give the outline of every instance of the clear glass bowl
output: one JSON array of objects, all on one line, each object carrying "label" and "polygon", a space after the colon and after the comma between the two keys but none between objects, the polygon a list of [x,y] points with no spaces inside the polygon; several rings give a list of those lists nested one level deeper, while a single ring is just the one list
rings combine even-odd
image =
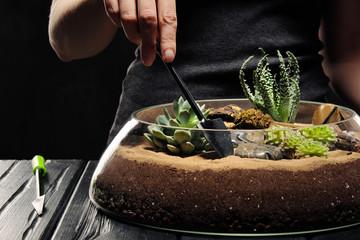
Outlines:
[{"label": "clear glass bowl", "polygon": [[[172,104],[165,104],[146,108],[136,111],[104,152],[94,173],[89,192],[91,200],[98,208],[108,214],[121,220],[159,229],[206,234],[243,236],[278,235],[323,231],[357,225],[360,221],[360,153],[345,151],[332,151],[329,158],[311,157],[300,159],[269,160],[232,156],[218,160],[216,153],[210,151],[193,156],[180,157],[163,151],[156,151],[146,140],[144,136],[149,126],[154,126],[156,116],[162,115],[164,106],[172,113]],[[344,120],[330,124],[354,140],[360,131],[360,118],[352,109],[340,107]],[[296,123],[311,123],[313,113],[321,103],[301,101]],[[232,103],[245,109],[253,107],[247,99],[229,99],[227,100],[209,100],[199,101],[200,104],[206,104],[206,108],[220,108]],[[264,137],[264,130],[229,130],[235,147],[239,141],[239,136],[245,135],[251,142]],[[225,131],[223,130],[204,130],[192,129],[193,133],[201,135],[205,131]]]}]

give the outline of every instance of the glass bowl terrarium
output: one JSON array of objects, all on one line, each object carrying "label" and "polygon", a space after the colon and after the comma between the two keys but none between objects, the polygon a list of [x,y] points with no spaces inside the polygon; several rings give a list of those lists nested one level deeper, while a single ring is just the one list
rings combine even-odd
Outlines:
[{"label": "glass bowl terrarium", "polygon": [[[349,108],[312,102],[301,101],[298,110],[294,124],[279,123],[256,113],[247,112],[248,118],[244,117],[245,110],[252,108],[252,103],[246,99],[231,99],[227,100],[206,100],[198,102],[208,117],[221,117],[229,128],[225,130],[203,129],[196,128],[190,116],[179,116],[178,108],[171,104],[158,105],[135,111],[104,153],[94,173],[89,193],[92,201],[99,209],[121,220],[162,229],[200,233],[242,235],[285,234],[320,231],[354,225],[360,223],[360,144],[359,140],[360,124],[358,115]],[[228,131],[234,148],[234,154],[220,159],[204,136],[215,131]],[[172,122],[174,121],[186,122],[188,127]]]}]

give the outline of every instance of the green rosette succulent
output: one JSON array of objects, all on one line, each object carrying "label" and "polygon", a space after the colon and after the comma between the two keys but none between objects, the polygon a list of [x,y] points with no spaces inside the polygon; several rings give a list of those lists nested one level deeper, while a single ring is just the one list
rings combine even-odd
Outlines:
[{"label": "green rosette succulent", "polygon": [[271,127],[265,131],[265,137],[266,135],[265,142],[267,144],[273,145],[275,146],[279,146],[283,144],[285,138],[286,140],[289,133],[289,129],[284,127]]},{"label": "green rosette succulent", "polygon": [[302,128],[295,130],[289,128],[281,127],[273,127],[266,131],[265,136],[265,143],[281,147],[288,156],[294,154],[295,157],[300,158],[307,156],[313,156],[326,157],[328,156],[329,146],[335,143],[336,139],[336,134],[333,128],[329,126],[314,126],[312,127],[308,127]]},{"label": "green rosette succulent", "polygon": [[329,146],[333,144],[336,140],[336,136],[337,136],[332,127],[326,126],[319,126],[315,127],[312,127],[300,128],[299,131],[305,138],[320,142],[327,146]]},{"label": "green rosette succulent", "polygon": [[276,74],[272,75],[268,59],[268,54],[266,54],[262,48],[259,48],[263,56],[258,63],[257,68],[253,72],[252,78],[253,78],[254,91],[253,92],[246,82],[245,75],[246,64],[255,56],[250,56],[242,65],[239,74],[240,84],[246,96],[254,106],[256,108],[260,110],[265,114],[268,114],[276,121],[293,123],[297,113],[300,100],[299,77],[300,79],[298,62],[295,57],[291,52],[287,51],[288,60],[286,64],[279,50],[277,53],[280,63],[279,70],[278,78]]},{"label": "green rosette succulent", "polygon": [[297,145],[296,150],[296,154],[294,155],[300,158],[308,156],[317,156],[327,158],[328,156],[328,152],[329,148],[325,145],[320,142],[307,139],[304,139],[306,140],[300,143],[302,144]]},{"label": "green rosette succulent", "polygon": [[288,130],[285,135],[286,135],[286,141],[282,144],[285,149],[294,149],[294,150],[298,148],[298,146],[302,144],[302,142],[306,140],[304,136],[301,135],[298,131],[294,131]]},{"label": "green rosette succulent", "polygon": [[[172,106],[175,118],[172,117],[166,108],[163,109],[164,115],[158,115],[155,121],[157,125],[149,125],[147,129],[149,131],[143,134],[151,145],[157,149],[170,152],[177,155],[190,155],[212,149],[212,147],[206,140],[201,131],[197,130],[188,130],[192,128],[197,128],[197,124],[200,122],[187,100],[186,101],[181,97],[176,101],[175,99]],[[211,110],[209,109],[205,110],[205,104],[199,107],[206,118]]]}]

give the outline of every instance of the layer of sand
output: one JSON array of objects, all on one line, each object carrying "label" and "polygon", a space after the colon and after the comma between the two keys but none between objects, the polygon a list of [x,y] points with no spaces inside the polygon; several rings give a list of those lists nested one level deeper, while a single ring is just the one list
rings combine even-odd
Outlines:
[{"label": "layer of sand", "polygon": [[134,146],[121,145],[116,154],[128,160],[133,161],[152,163],[167,166],[171,168],[183,169],[187,171],[198,171],[207,169],[211,169],[215,171],[219,171],[231,169],[255,169],[278,170],[298,171],[300,170],[309,171],[318,168],[327,164],[336,164],[350,162],[360,158],[360,153],[339,150],[331,151],[330,150],[328,158],[316,157],[309,157],[298,159],[267,160],[251,158],[241,158],[237,156],[231,156],[220,159],[215,159],[214,153],[209,153],[185,157],[174,156],[164,152],[157,152],[145,142]]}]

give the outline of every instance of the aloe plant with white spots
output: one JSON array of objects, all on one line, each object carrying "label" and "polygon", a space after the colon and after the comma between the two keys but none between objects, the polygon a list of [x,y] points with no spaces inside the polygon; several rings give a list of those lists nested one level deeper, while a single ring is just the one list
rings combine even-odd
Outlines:
[{"label": "aloe plant with white spots", "polygon": [[279,78],[278,80],[276,74],[272,75],[269,65],[268,56],[262,48],[259,48],[262,54],[262,57],[252,75],[254,87],[253,92],[246,82],[245,75],[246,64],[255,56],[251,56],[242,64],[239,75],[240,83],[246,96],[254,106],[254,107],[271,116],[273,120],[277,121],[293,123],[295,119],[298,110],[300,99],[299,78],[299,66],[295,57],[291,52],[287,51],[288,60],[286,64],[279,50],[277,53],[280,63],[279,68]]},{"label": "aloe plant with white spots", "polygon": [[[148,133],[143,133],[145,137],[152,146],[158,149],[170,152],[177,155],[189,155],[212,149],[211,145],[206,140],[201,131],[197,130],[191,130],[191,128],[197,128],[197,124],[200,122],[187,100],[186,101],[181,96],[178,100],[174,100],[172,107],[173,109],[174,119],[165,107],[163,110],[165,115],[158,115],[155,121],[157,125],[149,125],[147,129]],[[205,109],[205,104],[199,107],[205,117],[207,117],[211,109]]]}]

